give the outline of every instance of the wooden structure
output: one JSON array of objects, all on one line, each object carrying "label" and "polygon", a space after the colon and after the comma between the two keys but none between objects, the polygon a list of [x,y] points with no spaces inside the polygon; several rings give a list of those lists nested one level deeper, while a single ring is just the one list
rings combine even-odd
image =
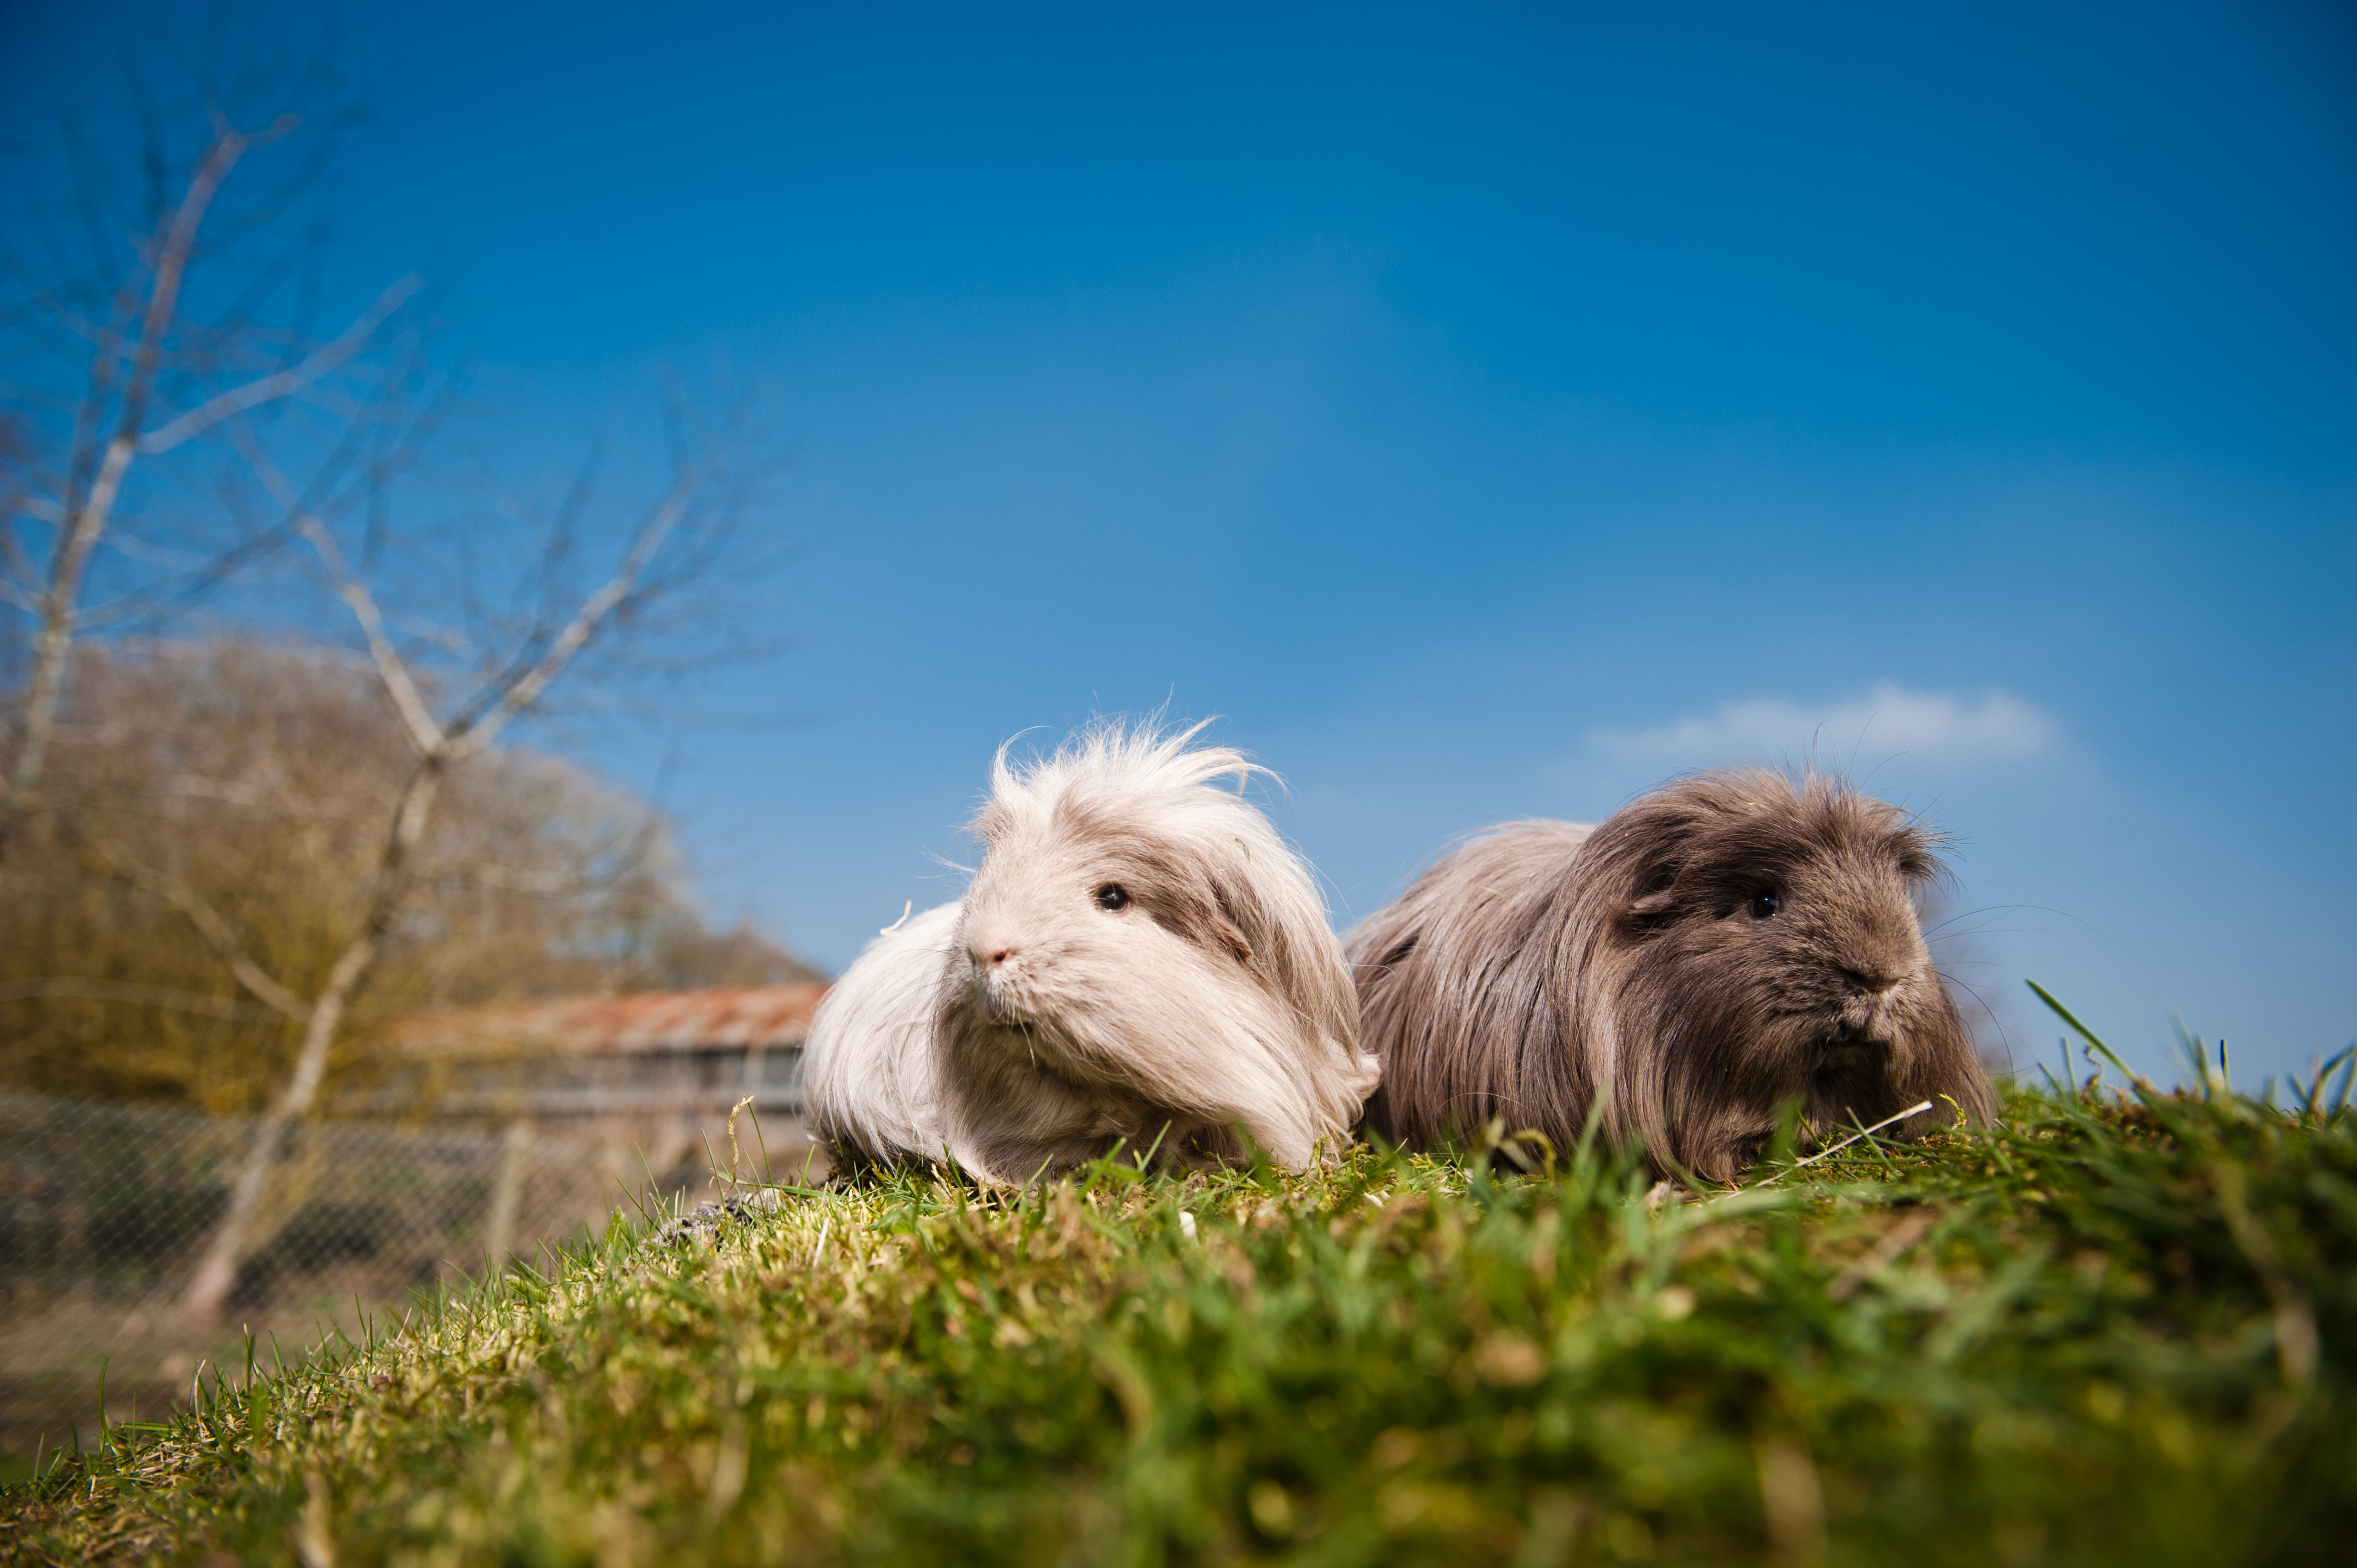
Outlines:
[{"label": "wooden structure", "polygon": [[[825,983],[808,982],[764,986],[560,998],[417,1017],[403,1033],[407,1068],[396,1084],[351,1107],[476,1126],[523,1126],[567,1140],[636,1148],[657,1174],[707,1163],[706,1143],[724,1163],[728,1158],[727,1122],[732,1108],[748,1098],[773,1169],[802,1158],[810,1144],[800,1125],[802,1047]],[[754,1127],[740,1118],[737,1141],[747,1161],[756,1160]]]}]

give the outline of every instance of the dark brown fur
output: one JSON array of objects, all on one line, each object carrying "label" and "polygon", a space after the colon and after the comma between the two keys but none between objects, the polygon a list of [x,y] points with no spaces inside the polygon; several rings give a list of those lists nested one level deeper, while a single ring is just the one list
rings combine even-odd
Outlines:
[{"label": "dark brown fur", "polygon": [[[1565,822],[1509,823],[1452,853],[1353,933],[1348,944],[1361,998],[1362,1043],[1383,1059],[1383,1082],[1366,1108],[1369,1127],[1411,1146],[1449,1142],[1501,1117],[1510,1130],[1536,1129],[1566,1149],[1580,1136],[1599,1093],[1606,1142],[1642,1145],[1656,1166],[1729,1181],[1755,1162],[1784,1103],[1797,1101],[1816,1130],[1872,1122],[1944,1095],[1979,1123],[1993,1115],[1992,1088],[1921,938],[1914,898],[1940,873],[1936,839],[1890,804],[1859,794],[1837,779],[1749,769],[1685,777],[1641,798],[1592,831]],[[1943,1124],[1952,1114],[1943,1103],[1890,1135]],[[1755,894],[1780,897],[1777,913],[1752,914]]]}]

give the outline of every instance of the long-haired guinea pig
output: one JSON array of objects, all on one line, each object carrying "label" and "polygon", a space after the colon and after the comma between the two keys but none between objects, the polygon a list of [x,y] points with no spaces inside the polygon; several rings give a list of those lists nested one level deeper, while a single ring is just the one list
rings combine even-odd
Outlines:
[{"label": "long-haired guinea pig", "polygon": [[[1640,798],[1595,828],[1537,821],[1502,825],[1448,855],[1350,936],[1365,1042],[1383,1060],[1383,1085],[1368,1104],[1368,1126],[1396,1142],[1423,1145],[1466,1134],[1501,1116],[1510,1129],[1535,1128],[1564,1148],[1581,1135],[1601,1095],[1600,1135],[1616,1145],[1641,1144],[1655,1165],[1728,1181],[1750,1166],[1772,1133],[1781,1106],[1797,1100],[1813,1129],[1867,1124],[1944,1095],[1977,1122],[1993,1115],[1992,1088],[1921,937],[1915,898],[1941,874],[1936,838],[1896,808],[1828,777],[1744,769],[1684,777]],[[1896,1136],[1941,1122],[1927,1116],[1895,1130]]]},{"label": "long-haired guinea pig", "polygon": [[985,1180],[1022,1181],[1091,1160],[1116,1145],[1185,1165],[1235,1160],[1244,1154],[1237,1128],[1278,1165],[1299,1169],[1348,1140],[1377,1068],[1359,1047],[1356,994],[1312,877],[1255,805],[1214,781],[1258,771],[1240,752],[1189,745],[1201,726],[1176,735],[1107,724],[1079,734],[1051,756],[1018,765],[997,754],[989,798],[970,824],[985,853],[965,896],[882,936],[833,988],[814,1018],[804,1058],[807,1122],[840,1161],[854,1165],[948,1158]]}]

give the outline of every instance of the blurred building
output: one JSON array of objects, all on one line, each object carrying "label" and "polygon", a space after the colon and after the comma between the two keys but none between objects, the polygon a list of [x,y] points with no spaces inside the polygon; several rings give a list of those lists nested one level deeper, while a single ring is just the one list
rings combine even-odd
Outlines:
[{"label": "blurred building", "polygon": [[450,1126],[529,1128],[532,1133],[638,1150],[658,1178],[678,1167],[729,1159],[727,1124],[732,1109],[743,1101],[759,1122],[739,1117],[737,1142],[748,1165],[765,1152],[776,1175],[805,1156],[810,1144],[801,1129],[802,1047],[824,981],[561,998],[425,1015],[402,1031],[402,1069],[389,1081],[339,1110],[418,1118]]}]

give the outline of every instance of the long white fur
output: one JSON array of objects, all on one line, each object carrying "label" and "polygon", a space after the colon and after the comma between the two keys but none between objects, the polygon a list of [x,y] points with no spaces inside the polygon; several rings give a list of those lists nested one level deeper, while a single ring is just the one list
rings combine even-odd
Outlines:
[{"label": "long white fur", "polygon": [[[1122,1140],[1181,1162],[1235,1157],[1232,1126],[1287,1168],[1303,1168],[1346,1140],[1379,1069],[1358,1047],[1355,989],[1310,875],[1255,806],[1217,780],[1247,778],[1256,767],[1230,747],[1189,748],[1197,729],[1176,735],[1109,724],[1087,729],[1046,758],[1013,764],[1003,746],[993,768],[992,793],[971,824],[986,850],[968,893],[872,943],[822,1004],[806,1049],[805,1093],[812,1129],[844,1154],[878,1163],[947,1157],[985,1180],[1017,1181],[1082,1162]],[[1094,897],[1106,886],[1122,886],[1135,901],[1110,913]]]},{"label": "long white fur", "polygon": [[932,1054],[933,1024],[962,910],[954,901],[917,915],[875,939],[821,1001],[806,1040],[802,1078],[807,1114],[813,1133],[881,1157],[888,1152],[941,1158],[946,1137]]}]

